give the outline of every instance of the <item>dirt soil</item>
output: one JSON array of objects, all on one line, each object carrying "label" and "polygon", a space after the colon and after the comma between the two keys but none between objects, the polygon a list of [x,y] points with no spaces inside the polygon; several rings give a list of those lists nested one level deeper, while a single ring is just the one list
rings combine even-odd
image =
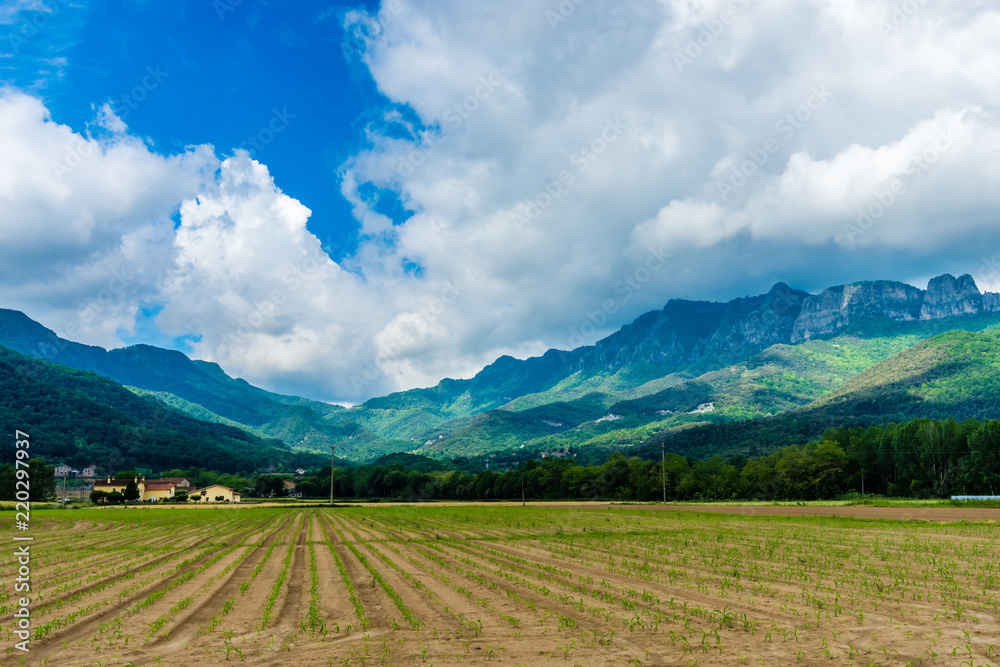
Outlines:
[{"label": "dirt soil", "polygon": [[[187,532],[165,533],[154,521],[163,514],[114,515],[108,523],[67,522],[39,535],[37,544],[62,554],[71,543],[82,556],[76,567],[62,569],[40,557],[37,577],[53,582],[36,607],[35,625],[54,624],[22,663],[18,652],[0,653],[0,665],[273,665],[277,667],[462,664],[551,665],[821,665],[992,664],[993,643],[1000,644],[998,529],[990,523],[942,523],[1000,521],[1000,509],[734,505],[630,505],[595,503],[538,504],[552,512],[517,512],[513,503],[465,513],[455,505],[274,511],[234,510],[212,524],[192,521]],[[759,521],[742,517],[821,516],[911,520],[913,524]],[[109,557],[119,553],[134,555],[134,565],[119,569]],[[691,513],[731,515],[707,520]],[[134,543],[149,545],[148,552],[133,552]],[[4,576],[11,576],[13,564],[3,562]],[[311,612],[321,626],[309,626]]]}]

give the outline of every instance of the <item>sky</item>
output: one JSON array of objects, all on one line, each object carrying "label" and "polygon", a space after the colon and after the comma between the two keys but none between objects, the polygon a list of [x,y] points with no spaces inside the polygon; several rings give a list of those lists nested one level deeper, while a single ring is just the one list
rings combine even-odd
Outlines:
[{"label": "sky", "polygon": [[702,0],[389,0],[361,3],[206,0],[147,1],[4,0],[0,10],[0,307],[19,309],[65,338],[110,348],[142,342],[178,349],[267,389],[347,404],[452,377],[469,377],[504,353],[520,358],[591,343],[672,298],[723,300],[765,292],[778,280],[812,293],[857,280],[894,279],[923,287],[933,275],[971,273],[982,289],[1000,290],[1000,8],[985,0]]}]

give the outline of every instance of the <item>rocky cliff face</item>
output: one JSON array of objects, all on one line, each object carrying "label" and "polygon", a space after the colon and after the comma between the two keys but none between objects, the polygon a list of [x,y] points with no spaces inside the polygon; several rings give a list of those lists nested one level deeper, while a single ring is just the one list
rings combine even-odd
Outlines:
[{"label": "rocky cliff face", "polygon": [[948,274],[944,274],[931,280],[925,293],[920,315],[921,319],[933,319],[979,313],[983,308],[983,297],[971,276],[966,274],[956,278]]},{"label": "rocky cliff face", "polygon": [[969,274],[956,278],[948,274],[931,279],[926,290],[893,281],[877,281],[856,283],[829,288],[818,294],[807,297],[804,301],[789,342],[794,343],[835,332],[853,322],[884,319],[898,322],[937,319],[1000,310],[1000,295],[992,293],[982,294]]},{"label": "rocky cliff face", "polygon": [[873,281],[834,286],[813,296],[778,282],[767,294],[740,298],[724,303],[671,299],[662,310],[648,312],[596,344],[567,351],[551,350],[543,356],[520,361],[509,357],[500,358],[470,381],[456,381],[455,391],[468,391],[475,404],[494,407],[523,394],[547,390],[573,374],[588,375],[626,371],[631,381],[637,383],[694,367],[702,370],[739,362],[775,344],[792,344],[833,333],[855,322],[867,320],[888,320],[900,322],[928,320],[1000,310],[1000,294],[981,294],[971,276],[942,275],[931,280],[926,290],[895,281]]},{"label": "rocky cliff face", "polygon": [[649,373],[659,376],[695,362],[708,355],[736,359],[746,358],[774,344],[788,341],[804,300],[808,293],[792,289],[784,283],[777,283],[767,294],[741,298],[725,303],[670,300],[662,310],[647,313],[614,334],[600,341],[581,356],[574,371],[612,370],[628,366],[635,368],[649,367]]}]

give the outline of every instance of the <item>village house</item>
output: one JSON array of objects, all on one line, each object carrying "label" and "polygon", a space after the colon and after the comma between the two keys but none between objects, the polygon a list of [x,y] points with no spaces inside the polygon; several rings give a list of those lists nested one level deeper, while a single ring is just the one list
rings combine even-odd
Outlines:
[{"label": "village house", "polygon": [[194,492],[201,495],[199,502],[216,502],[239,503],[241,499],[241,494],[228,487],[217,484],[214,484],[197,490]]},{"label": "village house", "polygon": [[155,499],[158,500],[164,500],[174,497],[176,488],[174,483],[163,480],[152,480],[145,482],[141,500],[146,501]]},{"label": "village house", "polygon": [[82,470],[81,476],[84,478],[92,478],[96,477],[97,468],[96,464],[90,464]]},{"label": "village house", "polygon": [[179,477],[180,478],[169,477],[167,478],[162,478],[158,481],[172,483],[175,487],[175,493],[180,492],[193,493],[195,490],[187,478]]},{"label": "village house", "polygon": [[296,490],[296,482],[289,480],[283,480],[283,487],[287,495],[285,496],[297,498],[302,496],[301,492]]},{"label": "village house", "polygon": [[[216,484],[200,489],[194,489],[185,478],[165,478],[157,480],[147,480],[143,477],[136,477],[132,479],[138,488],[139,494],[138,500],[142,502],[153,501],[164,501],[175,497],[178,491],[188,492],[189,497],[195,493],[200,494],[199,502],[218,502],[239,503],[241,499],[241,494],[228,487]],[[113,479],[109,477],[105,481],[95,482],[94,490],[102,491],[109,494],[116,491],[124,495],[129,479]]]},{"label": "village house", "polygon": [[[102,491],[109,494],[116,491],[123,495],[130,481],[126,479],[113,479],[109,476],[106,481],[96,482],[94,485],[94,491]],[[145,477],[137,477],[132,479],[136,484],[139,491],[139,500],[144,500],[145,484]]]},{"label": "village house", "polygon": [[[149,501],[160,501],[175,497],[175,484],[164,480],[147,480],[142,476],[133,478],[139,492],[138,501],[144,502]],[[116,491],[124,495],[125,490],[130,480],[125,479],[113,479],[109,477],[104,481],[96,482],[93,486],[94,490],[101,491],[109,494]]]},{"label": "village house", "polygon": [[63,464],[55,466],[55,471],[54,473],[56,477],[63,477],[68,476],[71,470],[70,466]]}]

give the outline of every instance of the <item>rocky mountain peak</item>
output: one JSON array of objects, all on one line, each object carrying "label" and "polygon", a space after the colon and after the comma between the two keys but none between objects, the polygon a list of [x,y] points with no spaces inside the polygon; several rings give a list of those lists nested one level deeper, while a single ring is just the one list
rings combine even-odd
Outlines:
[{"label": "rocky mountain peak", "polygon": [[885,319],[898,322],[937,319],[1000,310],[1000,298],[992,293],[982,294],[971,275],[966,274],[956,278],[948,273],[929,280],[927,291],[896,281],[867,281],[832,287],[806,298],[794,326],[790,342],[795,343],[815,337],[830,334],[856,321]]},{"label": "rocky mountain peak", "polygon": [[931,319],[977,313],[983,309],[983,297],[971,275],[965,274],[957,278],[949,274],[944,274],[929,281],[920,315],[920,319]]}]

